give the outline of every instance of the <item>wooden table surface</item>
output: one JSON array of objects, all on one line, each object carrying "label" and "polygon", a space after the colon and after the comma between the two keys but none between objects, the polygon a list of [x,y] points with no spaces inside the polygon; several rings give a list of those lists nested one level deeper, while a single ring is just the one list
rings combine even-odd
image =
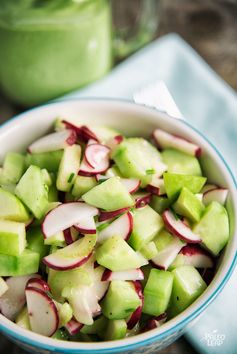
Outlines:
[{"label": "wooden table surface", "polygon": [[[157,36],[161,36],[167,33],[176,32],[180,34],[187,42],[191,44],[219,75],[235,89],[237,89],[237,72],[236,68],[237,56],[237,2],[233,1],[209,0],[158,0],[159,4],[157,15],[159,22]],[[159,352],[161,354],[195,354],[195,352],[183,337],[165,349]],[[0,121],[1,123],[23,109],[12,105],[7,99],[0,96]],[[17,354],[27,354],[19,349],[1,336],[0,341],[0,354],[6,353]],[[138,0],[132,0],[128,3],[135,6]]]}]

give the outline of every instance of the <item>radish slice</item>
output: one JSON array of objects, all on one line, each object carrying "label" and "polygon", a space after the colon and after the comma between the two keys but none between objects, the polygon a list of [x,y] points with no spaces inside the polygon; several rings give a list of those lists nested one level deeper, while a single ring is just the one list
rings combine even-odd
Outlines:
[{"label": "radish slice", "polygon": [[31,153],[40,153],[54,151],[58,150],[63,149],[67,146],[76,143],[77,137],[77,136],[74,130],[61,130],[63,131],[55,132],[53,133],[45,136],[37,140],[28,147],[28,152]]},{"label": "radish slice", "polygon": [[104,145],[96,143],[97,144],[93,144],[87,145],[87,146],[85,150],[85,159],[88,165],[93,169],[99,170],[100,171],[104,171],[108,169],[109,165],[109,158],[110,148]]},{"label": "radish slice", "polygon": [[190,243],[199,243],[201,242],[201,238],[197,234],[193,233],[193,231],[180,220],[176,220],[175,216],[174,215],[170,210],[167,210],[162,214],[163,220],[168,231],[181,239]]},{"label": "radish slice", "polygon": [[75,335],[76,334],[82,329],[83,325],[74,318],[70,320],[65,326],[65,327],[71,336]]},{"label": "radish slice", "polygon": [[141,283],[138,281],[134,281],[133,283],[136,291],[138,295],[141,300],[141,305],[137,307],[137,308],[132,314],[129,319],[127,323],[127,328],[130,330],[134,328],[137,323],[138,323],[140,319],[142,314],[142,310],[144,301],[144,297],[143,295]]},{"label": "radish slice", "polygon": [[109,281],[102,281],[102,277],[105,270],[104,267],[98,265],[96,268],[94,263],[94,272],[93,276],[94,276],[93,288],[99,302],[104,297],[108,289],[109,285]]},{"label": "radish slice", "polygon": [[74,228],[78,231],[83,234],[96,234],[96,225],[93,217],[90,217],[90,218],[82,220],[78,223],[74,224]]},{"label": "radish slice", "polygon": [[25,288],[28,281],[32,278],[40,278],[40,276],[36,274],[32,274],[34,275],[21,276],[11,277],[6,280],[6,283],[8,287],[8,289],[0,298],[0,312],[7,318],[13,321],[15,320],[17,315],[21,311],[24,306],[26,301],[25,294]]},{"label": "radish slice", "polygon": [[146,324],[142,329],[141,331],[142,333],[160,327],[165,321],[166,323],[167,318],[167,314],[165,313],[164,313],[159,316],[148,320]]},{"label": "radish slice", "polygon": [[169,267],[173,262],[177,256],[180,251],[186,244],[177,237],[175,237],[172,242],[169,243],[167,247],[157,253],[157,255],[151,259],[151,263],[155,266],[160,269],[167,270]]},{"label": "radish slice", "polygon": [[106,142],[106,144],[111,150],[113,149],[124,140],[124,137],[122,135],[119,135],[115,136],[110,139]]},{"label": "radish slice", "polygon": [[147,191],[151,193],[159,196],[167,194],[166,193],[164,184],[164,180],[156,177],[157,178],[152,178],[152,181],[146,186]]},{"label": "radish slice", "polygon": [[120,181],[124,186],[130,194],[134,193],[139,189],[141,182],[140,180],[136,179],[131,179],[121,178]]},{"label": "radish slice", "polygon": [[97,182],[102,181],[104,181],[108,179],[109,178],[111,178],[104,175],[98,174],[96,174],[95,177]]},{"label": "radish slice", "polygon": [[78,175],[85,176],[85,177],[96,176],[94,175],[105,173],[106,171],[109,167],[109,158],[105,158],[101,163],[102,164],[98,165],[94,168],[89,165],[84,157],[81,163],[80,169],[78,173]]},{"label": "radish slice", "polygon": [[59,324],[59,318],[57,309],[55,304],[53,300],[43,291],[37,288],[26,288],[26,294],[27,306],[31,328],[33,332],[49,337],[50,337],[55,333],[58,328]]},{"label": "radish slice", "polygon": [[79,235],[78,231],[72,227],[68,228],[63,231],[65,241],[67,245],[69,245],[76,241],[78,239],[78,235]]},{"label": "radish slice", "polygon": [[138,194],[134,196],[135,198],[135,207],[138,208],[144,207],[146,205],[150,203],[151,199],[151,194],[149,193],[140,193],[142,194]]},{"label": "radish slice", "polygon": [[173,148],[179,150],[192,156],[199,157],[201,156],[201,148],[195,144],[192,143],[183,138],[177,136],[172,134],[170,134],[162,130],[158,129],[157,129],[153,132],[153,136],[156,142],[161,149],[169,148]]},{"label": "radish slice", "polygon": [[104,242],[105,240],[115,235],[116,235],[126,240],[128,239],[132,231],[133,225],[133,218],[131,212],[126,212],[128,213],[124,214],[111,223],[111,224],[98,233],[98,240],[96,240],[100,243]]},{"label": "radish slice", "polygon": [[49,292],[51,291],[49,286],[44,280],[37,278],[32,278],[27,282],[26,287],[26,289],[31,288],[36,288],[41,290],[45,292]]},{"label": "radish slice", "polygon": [[81,202],[70,202],[68,203],[61,204],[49,212],[45,217],[42,224],[42,231],[45,238],[49,238],[49,237],[54,235],[60,231],[62,231],[76,224],[85,219],[92,218],[98,214],[98,209],[85,203]]},{"label": "radish slice", "polygon": [[43,262],[50,268],[56,270],[67,270],[76,268],[82,265],[89,259],[91,255],[96,242],[95,237],[90,235],[87,235],[82,238],[67,246],[43,258]]},{"label": "radish slice", "polygon": [[112,281],[116,280],[129,281],[143,280],[144,279],[144,275],[142,271],[143,270],[137,269],[129,270],[125,271],[121,271],[113,272],[107,269],[103,272],[101,280],[104,281]]},{"label": "radish slice", "polygon": [[87,127],[85,126],[81,126],[79,127],[70,122],[64,120],[61,122],[63,122],[66,128],[66,129],[70,129],[74,131],[77,135],[77,136],[80,140],[84,142],[88,142],[88,140],[92,139],[96,141],[99,141],[95,134]]},{"label": "radish slice", "polygon": [[215,265],[214,264],[212,257],[204,250],[200,247],[196,245],[185,245],[187,246],[183,247],[179,253],[178,257],[182,257],[182,265],[190,265],[195,267],[196,268],[211,268]]},{"label": "radish slice", "polygon": [[204,185],[204,186],[201,191],[202,194],[203,192],[203,194],[208,191],[211,190],[218,188],[220,188],[216,185],[212,184],[208,184]]},{"label": "radish slice", "polygon": [[131,208],[127,207],[126,208],[122,208],[117,210],[107,212],[105,211],[101,211],[99,215],[99,220],[100,222],[115,218],[117,216],[122,214],[126,212]]},{"label": "radish slice", "polygon": [[216,188],[205,192],[203,196],[203,202],[206,206],[207,205],[212,202],[215,201],[219,202],[220,204],[225,205],[227,198],[228,194],[228,190],[223,188]]}]

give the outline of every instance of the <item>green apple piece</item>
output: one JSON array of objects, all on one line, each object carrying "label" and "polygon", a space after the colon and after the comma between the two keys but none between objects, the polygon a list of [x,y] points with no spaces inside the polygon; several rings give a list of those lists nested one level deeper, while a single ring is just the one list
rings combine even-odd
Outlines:
[{"label": "green apple piece", "polygon": [[0,188],[0,218],[3,219],[20,222],[26,222],[30,219],[29,214],[25,207],[19,199],[11,193],[7,191],[2,188]]},{"label": "green apple piece", "polygon": [[108,291],[101,305],[102,307],[102,312],[105,317],[109,319],[114,320],[124,319],[131,315],[137,307],[141,305],[141,300],[138,295],[136,291],[132,282],[122,281],[111,281]]},{"label": "green apple piece", "polygon": [[38,253],[40,257],[40,260],[48,254],[49,254],[49,246],[46,246],[44,243],[44,236],[41,230],[41,227],[33,226],[35,227],[30,227],[27,231],[26,235],[27,243],[27,248],[34,252]]},{"label": "green apple piece", "polygon": [[21,254],[24,250],[26,246],[26,241],[25,224],[23,223],[16,222],[12,221],[0,220],[0,253],[7,255],[17,256]]},{"label": "green apple piece", "polygon": [[49,270],[48,281],[53,297],[56,301],[61,302],[65,299],[62,296],[62,292],[64,288],[83,285],[91,285],[93,281],[93,270],[92,268],[90,272],[87,267],[83,266],[81,266],[81,267],[66,271],[56,271],[51,269]]},{"label": "green apple piece", "polygon": [[39,269],[39,254],[30,250],[26,249],[25,249],[21,255],[17,256],[12,256],[4,254],[0,254],[0,276],[14,276],[27,275],[35,273],[37,273]]},{"label": "green apple piece", "polygon": [[54,300],[55,305],[58,311],[59,321],[59,328],[63,327],[71,320],[73,316],[73,312],[71,306],[66,302],[65,302],[62,304]]},{"label": "green apple piece", "polygon": [[30,324],[29,317],[27,309],[27,307],[24,307],[18,315],[15,322],[18,326],[24,329],[31,330]]},{"label": "green apple piece", "polygon": [[170,206],[171,202],[167,197],[163,196],[152,195],[150,206],[158,213],[160,214],[164,211]]},{"label": "green apple piece", "polygon": [[73,184],[79,170],[80,166],[81,153],[81,149],[80,145],[79,145],[73,144],[75,145],[67,146],[64,150],[63,155],[61,160],[60,162],[56,183],[57,189],[61,191],[68,192],[69,192]]},{"label": "green apple piece", "polygon": [[142,183],[142,187],[146,186],[151,180],[152,176],[151,171],[155,174],[162,174],[166,168],[166,167],[161,160],[161,156],[158,150],[146,140],[142,138],[128,138],[123,141],[116,147],[112,153],[112,158],[115,162],[122,174],[124,176],[128,178],[136,178],[140,179]]},{"label": "green apple piece", "polygon": [[111,211],[127,207],[130,207],[134,205],[134,202],[131,196],[127,190],[120,181],[120,177],[113,177],[108,179],[104,182],[96,186],[82,196],[82,199],[87,203],[96,207],[103,209],[107,211]]},{"label": "green apple piece", "polygon": [[79,198],[90,190],[97,185],[97,182],[95,177],[88,177],[82,176],[78,175],[80,176],[76,176],[72,190],[72,195],[77,198]]},{"label": "green apple piece", "polygon": [[173,317],[180,313],[184,310],[196,300],[203,292],[207,286],[200,274],[193,266],[182,266],[173,270],[172,273],[174,277],[173,284],[173,288],[171,297],[170,310],[170,315]]},{"label": "green apple piece", "polygon": [[136,209],[133,214],[133,230],[128,242],[130,246],[136,250],[140,250],[146,243],[150,242],[163,227],[163,221],[160,215],[155,211],[148,205],[144,206],[146,207]]},{"label": "green apple piece", "polygon": [[105,340],[117,340],[125,338],[127,330],[127,324],[125,320],[123,319],[119,320],[109,320],[108,323],[105,333]]},{"label": "green apple piece", "polygon": [[8,286],[4,279],[1,277],[0,278],[0,297],[8,290]]},{"label": "green apple piece", "polygon": [[15,184],[19,181],[25,170],[25,156],[21,154],[12,152],[8,152],[5,157],[3,164],[3,167],[2,172],[0,175],[0,182],[4,184]]},{"label": "green apple piece", "polygon": [[167,172],[165,172],[163,176],[164,178],[165,189],[167,194],[170,200],[171,199],[172,200],[177,198],[182,188],[185,187],[195,194],[200,192],[200,191],[206,182],[206,177],[197,176],[191,175],[176,174]]},{"label": "green apple piece", "polygon": [[15,193],[21,200],[32,212],[36,218],[40,219],[45,213],[48,203],[48,187],[45,185],[40,168],[32,165],[27,170],[21,178],[16,187]]},{"label": "green apple piece", "polygon": [[89,326],[88,325],[84,325],[80,331],[81,333],[85,334],[89,334],[89,335],[93,334],[97,334],[100,338],[104,338],[104,335],[105,329],[107,325],[108,320],[102,315],[97,319],[95,319],[93,324]]},{"label": "green apple piece", "polygon": [[140,268],[144,264],[144,260],[129,246],[125,240],[118,236],[113,236],[106,240],[101,246],[97,248],[96,253],[96,261],[101,265],[113,271],[119,271],[132,269],[136,268]]},{"label": "green apple piece", "polygon": [[189,155],[183,152],[179,151],[178,150],[169,148],[170,149],[164,149],[161,154],[164,162],[167,166],[168,168],[168,172],[172,173],[181,174],[185,174],[198,176],[202,176],[202,173],[200,164],[197,158]]},{"label": "green apple piece", "polygon": [[158,252],[156,246],[156,244],[152,241],[146,244],[140,249],[140,253],[148,260],[150,260],[154,257],[155,257]]},{"label": "green apple piece", "polygon": [[185,187],[181,189],[181,191],[179,196],[177,200],[173,205],[173,208],[176,213],[189,219],[193,222],[198,222],[200,219],[203,213],[205,208],[202,202],[198,198],[198,197]]},{"label": "green apple piece", "polygon": [[228,214],[224,206],[222,206],[219,202],[214,201],[207,206],[201,219],[193,228],[193,232],[197,234],[201,237],[202,241],[202,245],[206,247],[213,255],[217,256],[219,253],[225,246],[228,241],[229,237],[229,223]]},{"label": "green apple piece", "polygon": [[50,172],[57,172],[59,167],[60,162],[63,154],[63,150],[60,150],[56,151],[42,153],[28,154],[26,156],[26,165],[28,166],[33,165],[37,166],[42,169],[47,169],[49,173]]},{"label": "green apple piece", "polygon": [[148,314],[154,316],[158,316],[166,311],[168,307],[171,295],[173,283],[173,275],[171,272],[157,269],[151,269],[148,280],[144,289],[144,300],[143,313]]}]

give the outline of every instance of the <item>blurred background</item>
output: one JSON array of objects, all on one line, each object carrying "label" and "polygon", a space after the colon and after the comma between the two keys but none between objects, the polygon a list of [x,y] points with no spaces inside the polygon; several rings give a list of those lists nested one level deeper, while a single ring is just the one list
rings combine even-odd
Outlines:
[{"label": "blurred background", "polygon": [[[45,2],[41,0],[0,0],[0,123],[29,107],[42,103],[83,86],[106,75],[110,70],[133,53],[155,39],[171,32],[177,33],[189,43],[228,84],[237,90],[237,72],[236,68],[237,56],[237,1],[225,0],[112,0],[73,0],[67,1],[53,0]],[[182,337],[176,342],[159,353],[163,354],[196,353]],[[0,338],[0,353],[23,354],[21,350],[15,347],[3,338]],[[113,20],[113,26],[111,26],[111,15]],[[156,64],[159,65],[159,57]]]}]

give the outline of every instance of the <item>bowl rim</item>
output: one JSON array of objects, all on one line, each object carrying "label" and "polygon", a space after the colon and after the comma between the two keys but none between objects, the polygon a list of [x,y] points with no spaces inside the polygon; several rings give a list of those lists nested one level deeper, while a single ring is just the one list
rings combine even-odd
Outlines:
[{"label": "bowl rim", "polygon": [[[120,352],[122,350],[131,350],[146,345],[150,344],[179,332],[193,320],[199,316],[210,304],[223,289],[230,277],[237,264],[237,250],[233,251],[233,257],[228,269],[222,280],[213,292],[209,294],[205,300],[200,304],[195,303],[189,306],[185,311],[166,323],[160,328],[151,330],[142,334],[115,341],[96,342],[95,348],[93,348],[94,343],[68,342],[58,340],[40,335],[21,328],[0,314],[0,332],[4,333],[17,341],[21,342],[26,345],[30,345],[39,349],[58,351],[56,352],[85,353],[89,351],[92,353]],[[190,123],[184,120],[178,119],[167,114],[166,112],[158,110],[153,107],[149,107],[136,103],[131,100],[123,99],[100,97],[88,97],[58,99],[42,105],[29,109],[24,112],[17,115],[0,125],[0,130],[12,124],[37,110],[53,105],[82,102],[102,103],[127,104],[139,109],[149,112],[153,111],[154,113],[172,120],[176,122],[178,120],[181,125],[188,127],[189,130],[194,131],[211,149],[224,167],[231,182],[236,197],[237,197],[237,183],[234,175],[226,161],[218,149],[206,136]],[[190,314],[185,317],[182,315],[191,308]],[[237,212],[237,198],[233,199]],[[237,236],[235,236],[236,240],[237,245]],[[234,218],[237,220],[237,216]]]}]

